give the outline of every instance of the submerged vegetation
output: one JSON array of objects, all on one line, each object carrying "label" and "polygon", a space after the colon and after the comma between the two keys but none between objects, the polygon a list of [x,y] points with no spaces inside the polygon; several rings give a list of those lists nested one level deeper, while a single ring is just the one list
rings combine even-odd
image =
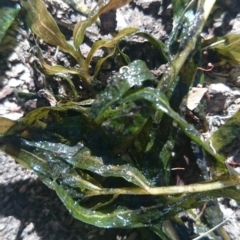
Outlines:
[{"label": "submerged vegetation", "polygon": [[[112,34],[111,39],[100,39],[93,44],[87,56],[83,56],[80,47],[84,40],[85,33],[89,27],[97,21],[100,15],[129,3],[129,1],[110,0],[105,6],[103,1],[99,1],[97,5],[88,15],[85,21],[78,22],[73,29],[73,44],[69,43],[61,32],[57,24],[41,0],[21,0],[21,9],[18,4],[12,8],[1,6],[0,41],[4,36],[20,10],[26,12],[26,23],[36,37],[37,55],[41,71],[46,75],[58,76],[68,83],[67,91],[68,95],[60,98],[61,100],[53,106],[37,108],[19,120],[13,121],[4,118],[0,119],[0,149],[13,156],[16,161],[27,168],[32,169],[47,186],[54,190],[73,216],[81,221],[101,227],[111,228],[129,228],[146,227],[146,234],[151,234],[150,229],[161,239],[174,239],[168,231],[169,225],[165,223],[170,219],[181,225],[174,217],[181,211],[199,207],[205,202],[221,197],[229,197],[240,201],[240,177],[230,166],[226,167],[223,149],[237,137],[235,126],[239,125],[239,111],[207,141],[202,140],[199,132],[194,125],[187,122],[179,113],[180,104],[188,93],[189,89],[204,81],[204,75],[198,68],[202,64],[202,50],[210,50],[218,52],[221,60],[239,64],[238,53],[236,49],[239,39],[238,33],[208,40],[201,40],[200,35],[215,4],[215,0],[172,1],[173,11],[173,29],[168,41],[163,43],[147,33],[131,27]],[[149,42],[151,46],[158,54],[159,61],[166,65],[164,73],[159,77],[154,76],[149,69],[149,63],[139,59],[131,59],[131,54],[124,52],[124,48],[133,35]],[[43,50],[38,46],[38,37],[72,57],[76,65],[69,67],[58,65],[50,65],[44,58]],[[188,157],[190,162],[195,163],[197,177],[187,185],[178,185],[174,178],[178,174],[174,169],[176,162],[184,156]],[[105,88],[97,88],[96,83],[103,64],[110,58],[119,61],[118,68],[109,78]],[[92,61],[98,49],[104,49],[105,54],[92,67]],[[89,94],[87,99],[80,99],[78,84],[83,86]],[[222,137],[226,131],[229,136],[225,142]],[[79,82],[73,81],[76,76]]]}]

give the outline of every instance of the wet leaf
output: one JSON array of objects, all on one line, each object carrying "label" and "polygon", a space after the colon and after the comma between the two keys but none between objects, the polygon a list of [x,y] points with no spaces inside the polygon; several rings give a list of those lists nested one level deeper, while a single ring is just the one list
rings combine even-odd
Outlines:
[{"label": "wet leaf", "polygon": [[[199,10],[195,12],[196,6],[196,1],[180,0],[182,1],[174,1],[173,4],[173,29],[171,33],[167,44],[170,50],[171,54],[176,54],[176,52],[180,50],[180,45],[183,45],[183,42],[190,38],[189,31],[191,27],[192,29],[194,18],[196,18],[195,21],[197,20],[197,15],[201,13],[202,14]],[[181,41],[180,43],[178,42]]]},{"label": "wet leaf", "polygon": [[179,0],[181,1],[173,2],[173,13],[174,19],[178,19],[183,16],[188,9],[190,9],[190,6],[196,1],[183,0]]},{"label": "wet leaf", "polygon": [[150,88],[145,88],[135,93],[128,96],[121,101],[124,103],[129,102],[133,102],[140,98],[150,102],[155,110],[156,111],[161,111],[170,116],[179,126],[186,135],[200,146],[207,152],[213,156],[214,156],[214,158],[218,160],[217,166],[218,166],[223,173],[226,172],[226,168],[224,164],[224,157],[218,154],[214,153],[214,151],[205,143],[200,139],[200,136],[198,132],[194,127],[190,125],[182,118],[175,112],[172,110],[169,104],[167,99],[162,92],[156,89]]},{"label": "wet leaf", "polygon": [[[94,75],[95,77],[102,64],[106,59],[114,54],[120,39],[131,34],[136,34],[148,40],[157,50],[165,62],[170,62],[161,84],[151,73],[143,61],[137,60],[122,68],[109,79],[106,89],[99,93],[96,99],[78,103],[70,102],[53,107],[45,107],[34,110],[23,118],[15,122],[0,118],[0,146],[1,150],[11,155],[20,163],[28,168],[33,169],[47,186],[55,190],[59,197],[74,217],[82,221],[101,227],[156,227],[164,220],[169,218],[184,210],[197,206],[205,202],[220,196],[225,196],[239,199],[239,187],[240,179],[238,175],[230,176],[224,164],[225,158],[218,153],[222,151],[222,146],[217,146],[218,151],[214,152],[210,145],[202,141],[196,129],[188,123],[173,110],[169,100],[173,91],[179,83],[179,73],[187,69],[191,63],[191,74],[196,67],[196,63],[192,63],[192,57],[195,51],[199,52],[198,36],[215,1],[199,1],[198,6],[192,0],[186,9],[186,1],[173,2],[174,16],[176,26],[167,46],[145,33],[140,33],[134,28],[129,28],[121,31],[112,40],[102,40],[95,42],[85,62],[78,48],[82,42],[86,28],[96,20],[98,16],[112,9],[115,9],[130,1],[111,1],[101,9],[103,1],[100,1],[95,10],[90,13],[90,18],[83,22],[77,24],[74,30],[74,44],[77,50],[67,44],[50,16],[41,20],[38,14],[38,8],[40,13],[46,13],[46,9],[42,7],[42,2],[38,0],[22,2],[28,10],[28,18],[39,35],[46,31],[50,31],[49,43],[55,38],[60,49],[69,53],[77,59],[83,70],[58,66],[51,66],[41,60],[44,71],[51,75],[60,75],[73,85],[67,74],[75,74],[80,75],[88,72],[89,65],[96,51],[102,47],[109,48],[109,54],[98,62]],[[168,186],[170,178],[170,163],[173,146],[177,137],[178,127],[190,139],[204,150],[213,168],[213,180],[184,186]],[[188,82],[188,87],[193,84],[191,78]],[[155,230],[161,236],[161,229]]]},{"label": "wet leaf", "polygon": [[[1,144],[1,149],[10,154],[18,161],[26,167],[34,170],[38,175],[50,188],[54,189],[60,198],[73,216],[82,221],[102,227],[134,227],[147,226],[161,221],[185,209],[189,206],[197,206],[198,200],[211,199],[206,192],[195,194],[183,195],[180,197],[172,197],[168,194],[167,198],[163,198],[159,197],[154,199],[149,193],[144,190],[135,188],[118,188],[105,189],[88,174],[84,173],[84,169],[106,176],[122,177],[129,176],[127,179],[131,182],[135,180],[141,184],[146,182],[143,177],[139,182],[141,175],[139,171],[128,166],[112,166],[95,159],[96,163],[92,162],[88,163],[91,159],[85,155],[87,157],[74,155],[83,149],[82,143],[71,147],[63,144],[56,144],[49,142],[33,142],[22,139],[17,139],[16,137],[10,141],[4,141],[4,145]],[[92,210],[92,207],[81,202],[85,195],[91,197],[90,191],[100,196],[103,190],[107,195],[114,191],[116,195],[122,194],[127,195],[144,194],[146,195],[144,199],[133,197],[117,197],[114,202],[110,202],[98,210]],[[164,188],[148,188],[147,190],[156,194],[164,194],[171,190],[178,193],[184,191],[188,192],[195,191],[195,187],[202,187],[198,184],[187,186]],[[219,196],[219,193],[214,193],[214,197]],[[129,201],[133,202],[133,206],[129,205]],[[67,158],[68,164],[63,160]],[[124,201],[127,206],[122,206]],[[166,204],[168,204],[168,208],[166,210]],[[102,166],[98,166],[100,162]],[[140,210],[144,207],[144,211]],[[65,152],[68,148],[68,153]]]},{"label": "wet leaf", "polygon": [[[179,19],[173,29],[167,45],[172,61],[170,62],[167,70],[164,74],[161,80],[158,85],[158,88],[165,92],[165,93],[170,100],[171,95],[176,86],[176,80],[179,73],[187,59],[190,54],[193,54],[195,49],[197,50],[200,47],[196,47],[197,42],[199,41],[199,37],[205,23],[215,2],[215,0],[208,1],[200,1],[198,5],[190,4],[196,2],[192,1],[184,11],[182,6],[180,9],[180,12],[177,17],[181,15],[181,19]],[[177,0],[172,3],[178,5]]]},{"label": "wet leaf", "polygon": [[[240,182],[238,176],[232,177],[224,176],[225,170],[220,167],[222,158],[217,154],[213,153],[206,143],[202,142],[196,130],[171,109],[167,99],[161,91],[149,86],[156,81],[143,61],[138,60],[122,68],[119,73],[114,74],[105,91],[99,94],[92,106],[71,102],[54,107],[45,107],[37,109],[31,112],[12,126],[12,122],[0,121],[2,136],[0,140],[0,149],[11,155],[20,163],[26,167],[34,170],[47,186],[55,190],[58,195],[73,216],[82,221],[102,227],[142,227],[151,226],[171,217],[179,212],[221,195],[223,197],[222,191],[214,192],[215,189],[226,188],[225,195],[229,187],[233,187]],[[185,134],[218,160],[216,165],[221,176],[217,181],[207,182],[185,186],[156,187],[155,177],[145,173],[147,168],[142,168],[142,163],[135,162],[132,149],[139,134],[143,131],[143,136],[148,134],[152,129],[152,122],[158,123],[155,114],[160,111],[168,115],[179,125]],[[128,148],[121,147],[125,138]],[[140,155],[146,148],[138,148]],[[107,131],[110,125],[114,131]],[[146,159],[150,164],[152,159]],[[155,169],[159,172],[165,169]],[[116,148],[121,150],[116,152]],[[117,141],[119,137],[121,141]]]},{"label": "wet leaf", "polygon": [[106,110],[115,102],[122,98],[122,97],[131,87],[136,86],[140,86],[144,81],[149,80],[155,81],[156,80],[149,70],[144,62],[139,60],[133,62],[127,66],[120,69],[120,72],[115,75],[110,79],[110,83],[105,90],[100,93],[97,98],[91,109],[91,115],[93,119],[97,122],[103,122],[104,119],[108,119],[109,117]]},{"label": "wet leaf", "polygon": [[15,19],[16,16],[18,15],[20,8],[19,4],[14,3],[5,1],[2,1],[0,4],[0,42],[1,42],[6,33],[8,29],[11,25]]}]

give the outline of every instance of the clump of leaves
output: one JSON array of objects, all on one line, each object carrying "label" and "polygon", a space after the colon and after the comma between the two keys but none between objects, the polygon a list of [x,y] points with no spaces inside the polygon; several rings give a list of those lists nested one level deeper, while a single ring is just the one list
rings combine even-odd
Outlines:
[{"label": "clump of leaves", "polygon": [[[111,40],[100,40],[94,43],[86,59],[83,56],[79,47],[82,43],[84,39],[86,29],[95,22],[100,15],[108,11],[116,8],[123,5],[125,1],[108,1],[110,2],[103,7],[103,1],[100,1],[92,11],[87,19],[76,24],[73,31],[73,37],[74,47],[66,41],[65,36],[61,32],[53,17],[51,15],[46,9],[45,4],[41,0],[37,0],[31,1],[22,0],[21,3],[25,10],[26,10],[27,16],[26,18],[29,26],[36,35],[45,41],[45,42],[58,47],[60,50],[69,54],[76,60],[80,67],[81,68],[66,68],[60,65],[52,66],[46,63],[40,55],[41,64],[46,74],[52,75],[75,74],[79,76],[84,82],[86,87],[90,88],[91,82],[91,77],[89,72],[89,68],[91,60],[94,55],[100,48],[105,47],[111,49],[109,55],[105,57],[105,60],[112,55],[116,47],[118,40],[133,33],[138,30],[135,28],[128,28],[121,31]],[[95,69],[94,75],[96,75],[104,61],[100,60],[97,65]],[[96,9],[100,9],[97,12]]]},{"label": "clump of leaves", "polygon": [[[20,164],[35,171],[45,184],[54,190],[73,216],[82,221],[101,227],[150,227],[156,234],[164,239],[169,239],[160,226],[181,211],[199,206],[204,202],[217,197],[232,197],[239,201],[239,175],[230,175],[224,163],[224,156],[212,150],[210,144],[202,141],[197,130],[172,109],[177,110],[184,95],[174,95],[182,83],[182,76],[186,77],[185,91],[195,84],[194,74],[201,59],[201,46],[199,36],[215,1],[192,1],[186,6],[189,1],[173,1],[174,19],[174,27],[168,43],[165,45],[151,36],[134,28],[128,28],[121,31],[110,40],[98,40],[93,46],[85,60],[79,49],[83,41],[85,31],[102,13],[120,6],[115,4],[122,1],[111,1],[105,6],[100,2],[87,20],[77,23],[73,31],[74,47],[68,43],[41,0],[21,0],[22,6],[27,10],[27,19],[33,32],[49,44],[56,45],[63,51],[73,56],[79,65],[79,68],[66,68],[62,66],[50,66],[41,58],[42,65],[46,74],[76,74],[91,88],[92,77],[89,73],[89,67],[92,57],[99,48],[104,47],[111,49],[109,56],[115,52],[120,39],[131,34],[137,34],[149,40],[169,64],[161,80],[155,78],[142,60],[136,60],[123,67],[109,79],[107,87],[92,100],[80,102],[69,102],[53,107],[43,107],[35,110],[16,122],[1,118],[0,130],[1,136],[0,141],[1,149],[14,157]],[[172,153],[180,131],[206,156],[197,161],[201,177],[207,181],[182,186],[170,185]],[[105,59],[101,59],[97,64],[94,75],[96,75]],[[211,177],[206,175],[206,166],[212,166]],[[215,137],[211,138],[215,146]]]}]

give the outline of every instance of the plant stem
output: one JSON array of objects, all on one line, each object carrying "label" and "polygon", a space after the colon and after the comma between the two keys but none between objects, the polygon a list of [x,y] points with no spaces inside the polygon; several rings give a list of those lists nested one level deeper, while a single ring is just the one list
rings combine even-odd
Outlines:
[{"label": "plant stem", "polygon": [[121,195],[165,195],[184,194],[191,193],[204,192],[216,190],[231,187],[238,185],[239,185],[240,181],[240,176],[236,176],[232,177],[229,177],[223,180],[219,181],[210,182],[206,182],[181,186],[156,187],[145,189],[135,188],[127,188],[109,189],[105,188],[98,191],[86,191],[86,196],[91,197],[89,196],[104,195],[112,195],[116,194]]},{"label": "plant stem", "polygon": [[194,51],[199,35],[201,32],[215,3],[216,0],[200,0],[198,3],[197,11],[202,11],[203,9],[203,13],[201,17],[199,15],[199,23],[195,23],[198,27],[192,37],[187,40],[186,46],[183,50],[177,53],[174,57],[172,61],[169,65],[167,70],[163,76],[157,87],[158,88],[165,92],[167,96],[171,95],[171,94],[167,92],[173,92],[172,86],[178,74],[186,60],[193,51]]}]

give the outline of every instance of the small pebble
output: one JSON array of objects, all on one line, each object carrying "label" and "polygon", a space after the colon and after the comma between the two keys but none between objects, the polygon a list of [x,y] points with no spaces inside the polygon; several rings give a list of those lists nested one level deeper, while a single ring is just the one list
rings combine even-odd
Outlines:
[{"label": "small pebble", "polygon": [[6,224],[2,223],[0,223],[0,231],[2,231],[6,228]]},{"label": "small pebble", "polygon": [[229,202],[229,205],[233,208],[237,208],[238,207],[238,203],[233,199],[232,198]]},{"label": "small pebble", "polygon": [[25,234],[29,235],[32,231],[33,233],[34,228],[34,224],[32,222],[28,224],[22,232],[21,236]]},{"label": "small pebble", "polygon": [[9,87],[17,87],[23,84],[24,82],[21,80],[15,78],[11,78],[8,83]]}]

